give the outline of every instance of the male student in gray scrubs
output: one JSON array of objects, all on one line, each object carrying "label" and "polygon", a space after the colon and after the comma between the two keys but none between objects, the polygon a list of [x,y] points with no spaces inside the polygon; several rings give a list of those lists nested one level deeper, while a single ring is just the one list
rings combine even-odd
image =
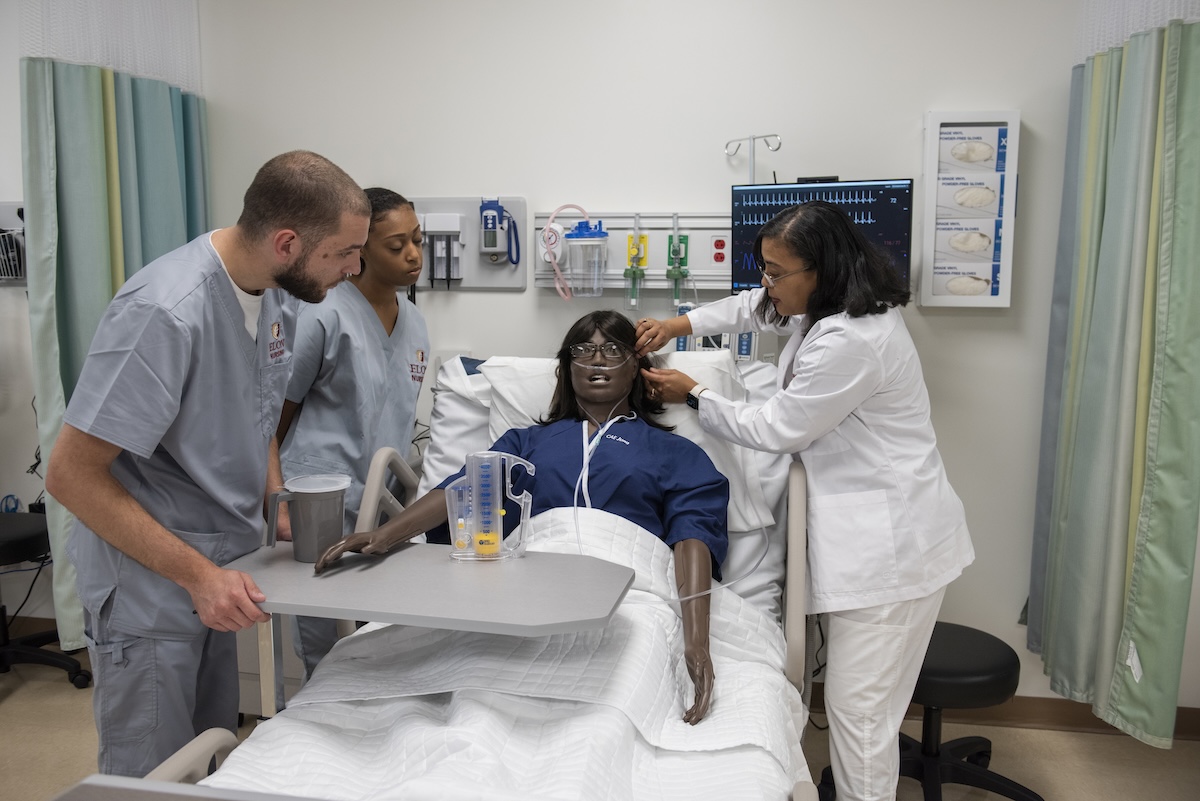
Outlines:
[{"label": "male student in gray scrubs", "polygon": [[370,209],[363,191],[343,170],[314,152],[294,151],[272,158],[258,172],[247,191],[238,224],[203,235],[142,268],[121,288],[100,322],[48,466],[46,489],[78,518],[68,549],[75,567],[95,685],[94,710],[99,739],[99,769],[105,773],[141,777],[204,729],[216,726],[236,730],[238,697],[235,632],[268,617],[255,605],[266,599],[249,575],[222,567],[260,545],[269,460],[278,458],[272,444],[289,376],[296,300],[319,303],[331,287],[359,269],[359,250],[366,240]]}]

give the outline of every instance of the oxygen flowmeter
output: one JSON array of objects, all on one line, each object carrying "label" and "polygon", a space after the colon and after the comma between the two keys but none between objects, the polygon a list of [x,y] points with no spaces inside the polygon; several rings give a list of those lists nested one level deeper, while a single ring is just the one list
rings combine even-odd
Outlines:
[{"label": "oxygen flowmeter", "polygon": [[683,286],[689,274],[687,267],[688,261],[688,235],[675,233],[668,237],[668,268],[665,275],[672,283],[672,300],[674,305],[678,307],[682,301]]}]

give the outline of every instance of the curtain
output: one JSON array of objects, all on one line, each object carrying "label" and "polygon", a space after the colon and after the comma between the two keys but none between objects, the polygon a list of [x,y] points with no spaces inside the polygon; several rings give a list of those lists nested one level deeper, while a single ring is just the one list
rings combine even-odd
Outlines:
[{"label": "curtain", "polygon": [[1028,620],[1029,649],[1041,655],[1053,689],[1065,697],[1091,704],[1096,715],[1148,744],[1169,748],[1173,734],[1200,513],[1200,436],[1195,410],[1200,409],[1200,210],[1200,23],[1175,22],[1133,35],[1124,45],[1090,57],[1073,71],[1067,157],[1048,353]]},{"label": "curtain", "polygon": [[[148,262],[208,230],[206,111],[203,99],[157,80],[135,77],[106,68],[65,63],[45,58],[21,59],[22,134],[26,220],[27,267],[39,441],[43,454],[51,454],[63,415],[102,312],[126,278]],[[75,572],[64,550],[72,522],[69,513],[47,495],[47,510],[54,561],[54,605],[62,648],[84,648],[82,613],[75,591]]]}]

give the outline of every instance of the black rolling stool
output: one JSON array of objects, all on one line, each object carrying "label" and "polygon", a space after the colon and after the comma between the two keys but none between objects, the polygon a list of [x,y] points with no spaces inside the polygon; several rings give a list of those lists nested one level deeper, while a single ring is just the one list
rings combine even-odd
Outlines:
[{"label": "black rolling stool", "polygon": [[942,801],[942,783],[970,785],[1018,801],[1044,801],[1040,795],[1017,783],[988,769],[993,745],[984,737],[972,736],[941,743],[942,709],[985,708],[1003,703],[1014,696],[1019,682],[1020,664],[1017,654],[1007,643],[985,632],[961,625],[937,622],[914,693],[913,702],[924,706],[921,743],[902,733],[900,737],[900,775],[916,779],[922,783],[925,801]]},{"label": "black rolling stool", "polygon": [[[89,687],[92,675],[75,659],[62,653],[41,648],[59,639],[56,629],[10,640],[8,629],[6,609],[0,601],[0,673],[8,672],[12,665],[23,663],[39,664],[62,668],[67,671],[68,678],[78,689]],[[35,513],[0,513],[0,566],[44,560],[50,553],[46,515]]]},{"label": "black rolling stool", "polygon": [[[1044,801],[1040,795],[988,769],[993,747],[988,739],[976,736],[941,743],[942,709],[981,708],[997,705],[1013,697],[1019,682],[1020,663],[1016,652],[1002,640],[979,630],[956,624],[936,622],[912,700],[924,707],[921,743],[901,732],[899,776],[914,778],[921,782],[925,801],[942,801],[942,783],[964,784],[1019,801]],[[821,801],[832,801],[836,796],[831,767],[823,770],[818,790]]]}]

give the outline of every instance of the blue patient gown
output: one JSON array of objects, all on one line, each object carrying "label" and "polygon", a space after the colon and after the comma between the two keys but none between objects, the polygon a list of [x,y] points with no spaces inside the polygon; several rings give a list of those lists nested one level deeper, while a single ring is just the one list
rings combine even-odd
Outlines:
[{"label": "blue patient gown", "polygon": [[[692,441],[637,420],[619,422],[608,429],[590,461],[588,487],[592,507],[616,514],[648,530],[671,546],[684,539],[698,539],[705,543],[713,557],[714,577],[720,578],[718,566],[724,561],[728,547],[727,512],[729,497],[729,482],[715,467],[705,452]],[[507,431],[490,449],[519,456],[535,465],[535,476],[527,477],[519,466],[514,472],[516,494],[527,488],[532,496],[531,516],[553,508],[584,505],[582,489],[576,502],[575,489],[583,461],[582,422],[565,420]],[[521,518],[518,505],[508,500],[504,519],[506,536]],[[428,533],[430,542],[448,542],[448,529],[444,525]],[[465,474],[465,469],[441,483],[441,488]]]}]

